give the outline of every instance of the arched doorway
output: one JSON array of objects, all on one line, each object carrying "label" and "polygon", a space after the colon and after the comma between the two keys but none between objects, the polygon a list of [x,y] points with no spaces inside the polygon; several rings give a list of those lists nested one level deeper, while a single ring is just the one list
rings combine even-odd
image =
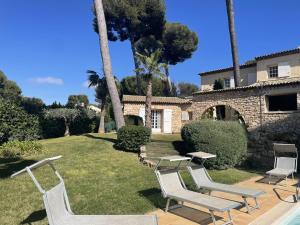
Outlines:
[{"label": "arched doorway", "polygon": [[231,107],[227,105],[214,105],[216,106],[212,106],[205,110],[201,117],[201,119],[212,119],[216,120],[233,121],[237,121],[242,124],[245,125],[245,122],[242,116],[238,111]]}]

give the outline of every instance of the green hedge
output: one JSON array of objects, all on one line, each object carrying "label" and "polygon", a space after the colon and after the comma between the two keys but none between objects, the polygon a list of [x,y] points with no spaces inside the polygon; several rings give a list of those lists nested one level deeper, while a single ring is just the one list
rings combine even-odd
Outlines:
[{"label": "green hedge", "polygon": [[144,126],[143,120],[140,116],[132,115],[125,115],[124,117],[126,126],[127,125],[131,125]]},{"label": "green hedge", "polygon": [[215,159],[210,159],[206,161],[206,165],[211,168],[220,169],[224,169],[228,168],[233,167],[241,163],[244,159],[246,155],[247,149],[247,137],[245,129],[238,122],[228,121],[201,120],[201,121],[194,122],[184,125],[181,131],[181,135],[183,140],[184,140],[187,152],[202,151],[218,155]]},{"label": "green hedge", "polygon": [[30,115],[22,108],[18,106],[13,103],[0,98],[0,144],[10,140],[35,140],[40,138],[40,127],[38,117]]},{"label": "green hedge", "polygon": [[38,153],[42,151],[42,145],[39,143],[35,141],[21,141],[13,140],[15,141],[11,141],[7,142],[0,146],[0,155],[5,158],[15,158],[24,156],[31,155]]},{"label": "green hedge", "polygon": [[139,152],[141,146],[144,145],[150,141],[151,133],[151,129],[145,127],[132,125],[126,125],[118,130],[117,137],[117,147],[122,149],[125,150],[130,151]]},{"label": "green hedge", "polygon": [[[80,112],[80,114],[75,120],[71,122],[70,127],[70,134],[73,135],[78,135],[86,133],[96,132],[98,131],[99,121],[99,116],[95,114],[95,113],[88,110],[82,109]],[[44,118],[44,117],[39,120],[41,121],[42,133],[43,138],[50,138],[63,137],[65,132],[65,127],[63,119],[55,118]]]}]

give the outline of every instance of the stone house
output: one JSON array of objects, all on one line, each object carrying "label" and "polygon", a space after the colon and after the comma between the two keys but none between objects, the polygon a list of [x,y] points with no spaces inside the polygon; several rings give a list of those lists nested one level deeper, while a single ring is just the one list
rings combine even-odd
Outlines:
[{"label": "stone house", "polygon": [[[295,78],[300,78],[300,47],[290,50],[279,52],[257,57],[240,66],[240,70],[241,78],[239,82],[239,86],[243,86],[256,85],[257,83],[261,83],[269,81],[278,81],[286,79]],[[234,88],[233,67],[229,67],[200,73],[201,79],[201,90],[206,91],[213,90],[213,86],[216,80],[221,79],[224,81],[224,89]]]},{"label": "stone house", "polygon": [[[190,111],[190,107],[192,103],[189,99],[185,99],[174,97],[152,97],[152,133],[163,133],[167,134],[172,133],[179,133],[181,128],[183,124],[192,119],[192,112]],[[145,104],[146,96],[123,95],[123,107],[124,115],[136,115],[142,117],[145,122]]]},{"label": "stone house", "polygon": [[[279,52],[257,57],[245,64],[241,65],[241,78],[239,82],[239,87],[234,87],[233,76],[233,68],[231,67],[200,73],[201,81],[201,91],[194,93],[190,100],[170,97],[154,97],[153,102],[153,132],[174,133],[179,132],[183,124],[190,120],[197,120],[206,117],[208,112],[212,112],[213,116],[218,107],[224,108],[225,119],[237,115],[239,120],[244,123],[249,135],[249,154],[260,159],[271,159],[272,151],[271,143],[276,142],[292,142],[297,144],[300,150],[300,48]],[[125,115],[132,114],[144,117],[145,96],[124,96],[123,101]],[[224,79],[224,89],[218,90],[213,90],[214,82],[219,79]]]}]

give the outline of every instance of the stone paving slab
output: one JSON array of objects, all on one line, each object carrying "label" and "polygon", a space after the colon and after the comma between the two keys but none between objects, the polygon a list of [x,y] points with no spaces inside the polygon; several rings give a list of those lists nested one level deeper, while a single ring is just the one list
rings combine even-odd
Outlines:
[{"label": "stone paving slab", "polygon": [[[231,214],[232,214],[235,225],[246,225],[250,223],[262,215],[281,202],[284,202],[287,197],[295,194],[295,187],[296,181],[289,179],[288,182],[288,186],[286,186],[284,181],[279,183],[275,185],[271,184],[268,184],[268,180],[261,176],[258,176],[242,182],[238,183],[239,186],[244,187],[262,190],[266,192],[266,194],[257,199],[261,209],[252,211],[250,214],[247,213],[245,207],[238,209],[231,210]],[[161,208],[149,214],[156,214],[158,217],[159,225],[195,225],[199,224],[204,225],[211,225],[213,224],[209,214],[208,210],[194,205],[188,204],[184,204],[184,207],[172,210],[167,213],[165,213]],[[241,197],[230,194],[218,192],[213,192],[211,195],[235,201],[242,201]],[[215,214],[218,220],[217,224],[221,224],[225,221],[222,219],[227,219],[227,213],[216,213]],[[253,200],[249,198],[249,205],[254,204]]]}]

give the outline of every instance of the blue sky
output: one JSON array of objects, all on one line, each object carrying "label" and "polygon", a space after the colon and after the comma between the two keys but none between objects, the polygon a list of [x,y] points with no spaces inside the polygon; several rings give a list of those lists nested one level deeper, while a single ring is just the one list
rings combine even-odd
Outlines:
[{"label": "blue sky", "polygon": [[[0,0],[0,69],[12,80],[16,81],[23,91],[23,95],[42,98],[47,103],[51,103],[56,100],[65,103],[69,94],[87,94],[92,103],[94,99],[93,90],[86,88],[84,84],[86,80],[86,69],[101,71],[102,66],[100,59],[98,38],[92,28],[92,16],[91,10],[92,0],[14,0]],[[186,81],[200,85],[199,72],[230,66],[232,65],[226,11],[225,0],[166,0],[167,20],[171,22],[179,22],[186,25],[198,34],[200,42],[197,50],[192,57],[184,62],[170,68],[171,77],[175,82]],[[240,63],[259,55],[294,48],[300,45],[300,31],[299,27],[300,15],[300,0],[235,0],[235,14]],[[113,71],[118,78],[133,74],[133,63],[129,42],[110,42],[110,50],[112,58]]]}]

